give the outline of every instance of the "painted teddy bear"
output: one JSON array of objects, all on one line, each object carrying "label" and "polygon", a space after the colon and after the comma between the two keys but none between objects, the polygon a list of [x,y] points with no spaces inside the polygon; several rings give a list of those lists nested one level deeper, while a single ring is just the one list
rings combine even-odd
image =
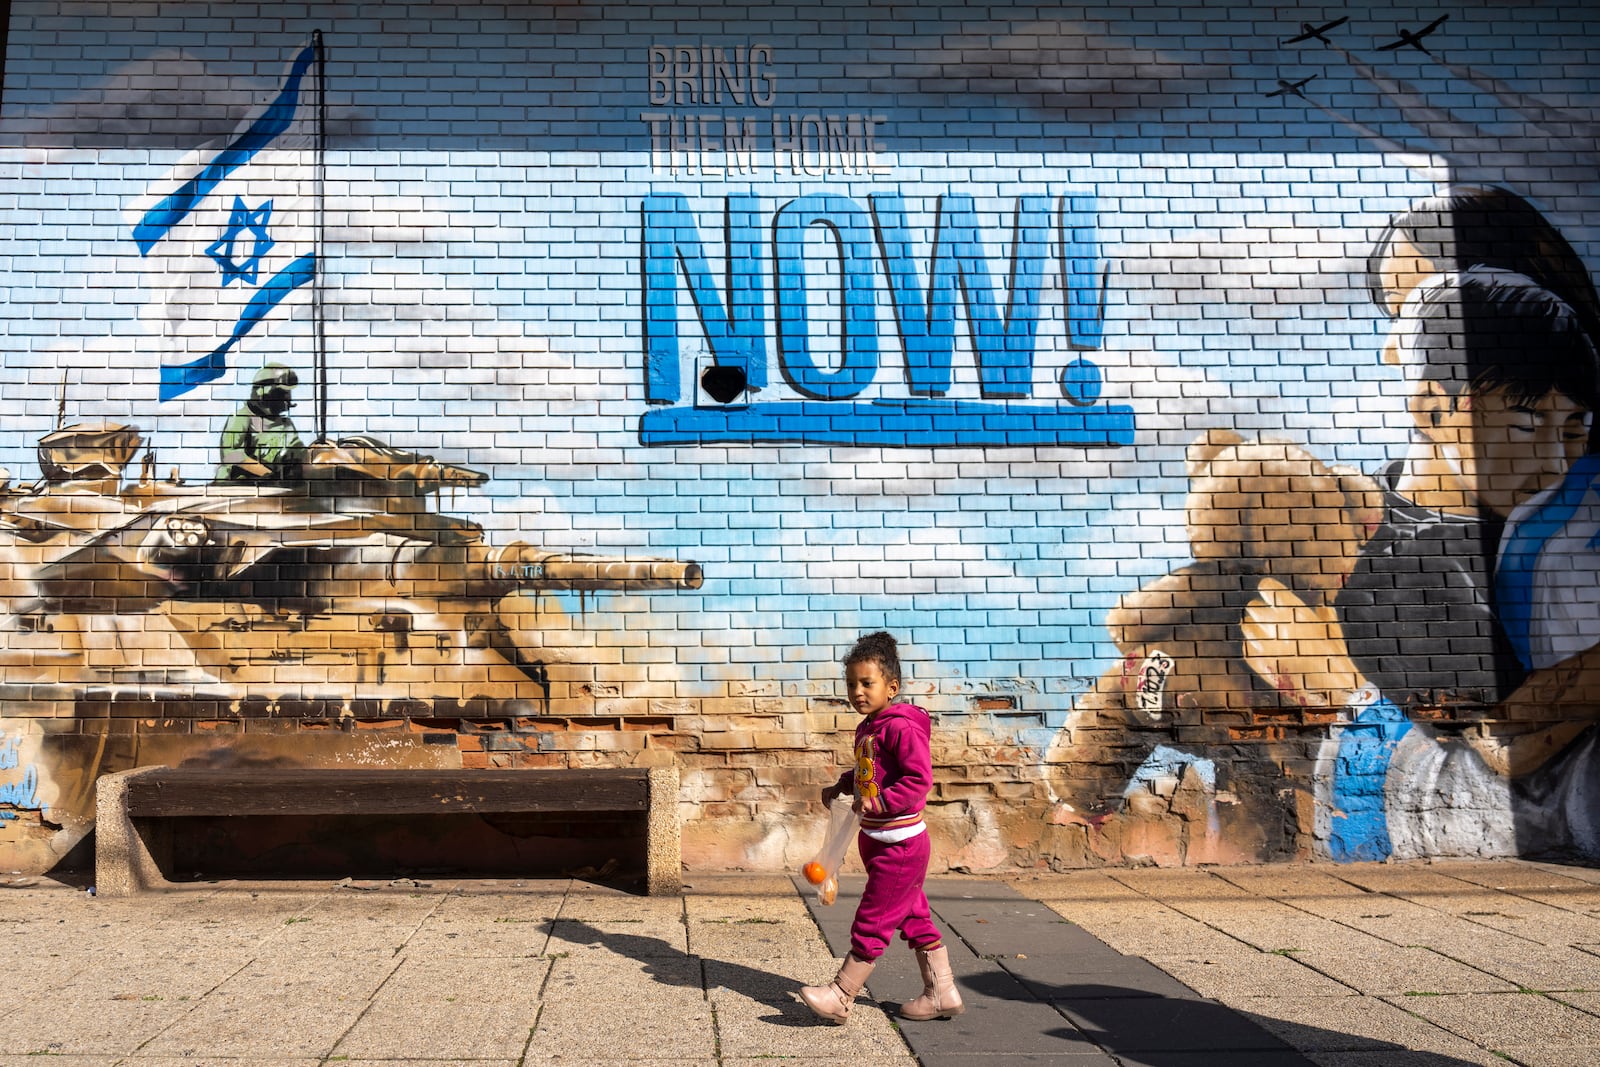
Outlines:
[{"label": "painted teddy bear", "polygon": [[1241,621],[1262,580],[1271,578],[1295,591],[1306,604],[1329,608],[1352,570],[1363,545],[1382,519],[1382,491],[1370,477],[1348,468],[1326,466],[1300,445],[1264,438],[1249,441],[1229,430],[1210,430],[1187,449],[1186,527],[1194,560],[1122,597],[1107,618],[1107,627],[1124,658],[1096,686],[1139,721],[1162,722],[1201,709],[1250,709],[1295,703],[1245,665]]},{"label": "painted teddy bear", "polygon": [[[1276,717],[1302,722],[1305,710],[1296,692],[1281,689],[1246,665],[1242,622],[1262,582],[1271,579],[1295,591],[1304,602],[1328,610],[1382,515],[1382,492],[1372,478],[1350,469],[1327,466],[1300,445],[1266,438],[1248,440],[1230,430],[1213,430],[1196,439],[1186,451],[1186,525],[1193,560],[1123,596],[1105,621],[1121,657],[1079,700],[1047,759],[1061,811],[1077,813],[1117,809],[1124,820],[1132,808],[1129,795],[1153,754],[1173,756],[1175,742],[1191,750],[1235,741],[1229,727],[1246,730],[1254,740],[1272,740]],[[1252,833],[1262,854],[1288,847],[1298,817],[1276,797],[1284,769],[1270,759],[1255,772],[1240,775],[1245,751],[1267,758],[1258,745],[1237,746],[1228,779],[1239,797],[1242,821],[1255,821]],[[1107,825],[1073,814],[1057,821]]]}]

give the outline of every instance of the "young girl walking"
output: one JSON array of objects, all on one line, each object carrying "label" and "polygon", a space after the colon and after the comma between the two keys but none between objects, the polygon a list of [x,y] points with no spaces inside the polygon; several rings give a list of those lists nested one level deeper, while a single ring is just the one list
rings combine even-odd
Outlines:
[{"label": "young girl walking", "polygon": [[863,717],[855,732],[855,768],[821,791],[824,805],[848,791],[854,793],[854,807],[863,817],[858,845],[868,879],[851,928],[851,947],[836,977],[828,985],[803,987],[800,996],[818,1017],[836,1024],[844,1024],[861,989],[897,929],[915,952],[924,982],[923,994],[901,1008],[900,1017],[915,1020],[953,1017],[964,1011],[939,930],[935,927],[923,888],[930,857],[930,843],[922,813],[932,782],[929,714],[917,705],[894,702],[902,683],[896,640],[884,631],[860,637],[843,661],[848,701]]}]

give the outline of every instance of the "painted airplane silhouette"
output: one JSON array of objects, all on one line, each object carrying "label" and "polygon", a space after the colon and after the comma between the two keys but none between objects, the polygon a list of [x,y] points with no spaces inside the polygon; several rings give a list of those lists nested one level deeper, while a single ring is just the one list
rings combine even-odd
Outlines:
[{"label": "painted airplane silhouette", "polygon": [[1425,54],[1433,55],[1421,42],[1421,39],[1435,31],[1448,19],[1450,15],[1444,14],[1416,33],[1397,27],[1400,39],[1378,47],[1378,51],[1388,51],[1407,46],[1417,49]]},{"label": "painted airplane silhouette", "polygon": [[1316,27],[1304,22],[1300,24],[1300,33],[1281,42],[1283,44],[1294,44],[1306,41],[1314,38],[1325,43],[1330,43],[1323,34],[1348,22],[1350,16],[1344,16]]},{"label": "painted airplane silhouette", "polygon": [[1283,79],[1278,79],[1277,84],[1281,87],[1273,92],[1265,94],[1268,99],[1288,94],[1292,94],[1303,99],[1305,95],[1301,88],[1319,76],[1314,74],[1296,82],[1291,83]]}]

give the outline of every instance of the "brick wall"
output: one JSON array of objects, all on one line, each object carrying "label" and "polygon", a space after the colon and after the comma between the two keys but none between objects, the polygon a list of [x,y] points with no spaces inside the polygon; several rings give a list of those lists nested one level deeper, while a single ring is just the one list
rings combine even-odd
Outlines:
[{"label": "brick wall", "polygon": [[[817,791],[847,765],[855,717],[842,699],[837,659],[859,633],[887,627],[901,639],[909,694],[933,714],[935,866],[963,868],[1600,851],[1585,814],[1594,582],[1584,336],[1597,331],[1593,14],[1581,3],[1422,8],[1348,5],[1323,20],[1262,3],[1037,9],[962,5],[777,7],[42,3],[11,4],[0,120],[0,228],[4,228],[0,552],[0,854],[45,870],[83,837],[96,774],[165,759],[545,767],[677,763],[690,864],[779,868],[807,859],[822,830]],[[1441,340],[1468,404],[1415,370],[1440,325],[1472,319],[1496,268],[1557,301],[1544,319],[1507,325],[1517,351],[1567,353],[1509,394],[1528,426],[1483,423],[1501,395],[1466,371],[1476,339]],[[216,484],[225,428],[271,363],[292,369],[299,462]],[[1515,194],[1490,206],[1458,196],[1413,236],[1411,275],[1384,227],[1431,195],[1485,187]]]}]

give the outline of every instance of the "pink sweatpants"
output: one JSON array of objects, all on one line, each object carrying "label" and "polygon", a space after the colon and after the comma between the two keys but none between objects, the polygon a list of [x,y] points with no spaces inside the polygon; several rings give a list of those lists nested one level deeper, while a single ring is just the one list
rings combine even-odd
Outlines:
[{"label": "pink sweatpants", "polygon": [[931,920],[931,913],[923,888],[931,852],[930,835],[925,832],[902,842],[882,843],[862,834],[858,835],[858,847],[867,872],[866,885],[851,928],[851,950],[858,959],[875,961],[887,947],[896,931],[914,948],[933,948],[941,943],[941,934]]}]

